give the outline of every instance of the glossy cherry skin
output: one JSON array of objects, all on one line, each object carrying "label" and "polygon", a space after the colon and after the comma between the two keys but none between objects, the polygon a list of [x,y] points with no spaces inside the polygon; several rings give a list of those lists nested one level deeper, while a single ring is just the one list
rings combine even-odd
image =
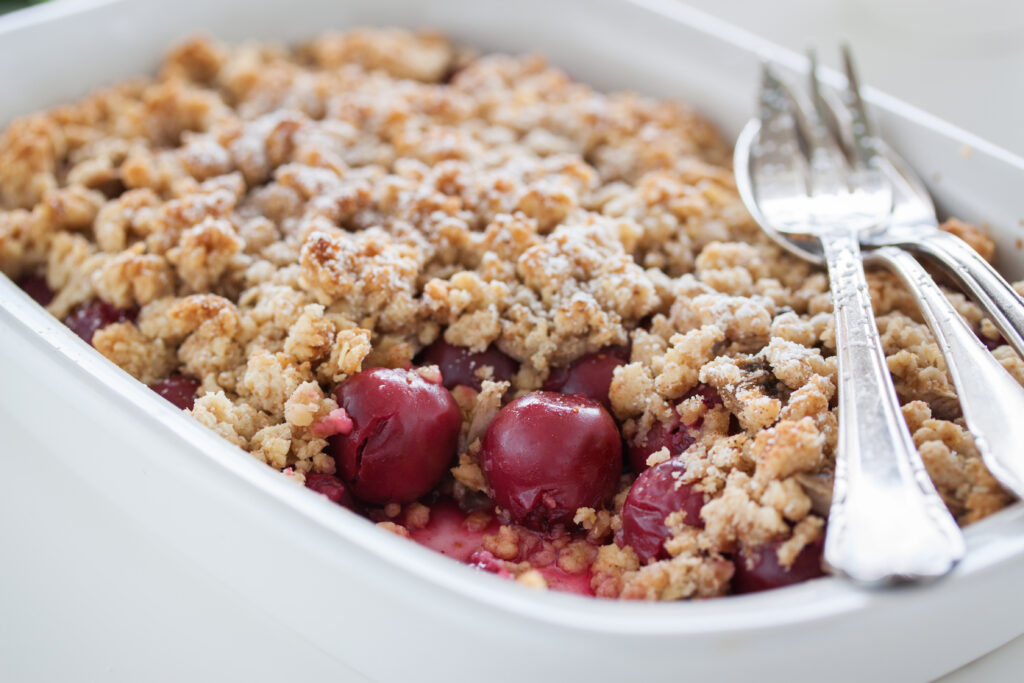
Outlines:
[{"label": "glossy cherry skin", "polygon": [[44,276],[33,275],[22,278],[16,284],[34,300],[42,306],[47,306],[53,299],[55,294],[49,287]]},{"label": "glossy cherry skin", "polygon": [[95,332],[111,324],[115,323],[135,320],[137,313],[136,309],[121,309],[101,300],[96,299],[90,302],[82,304],[72,310],[64,320],[63,323],[88,343],[92,344],[92,338]]},{"label": "glossy cherry skin", "polygon": [[791,585],[825,575],[822,565],[824,539],[819,539],[803,547],[790,567],[784,567],[778,562],[777,551],[782,542],[773,542],[753,548],[741,548],[734,558],[735,570],[732,581],[732,591],[738,594],[756,592]]},{"label": "glossy cherry skin", "polygon": [[191,409],[194,405],[197,391],[200,385],[199,381],[191,377],[178,373],[174,373],[166,379],[150,385],[150,388],[180,409]]},{"label": "glossy cherry skin", "polygon": [[621,468],[621,440],[614,421],[599,403],[580,395],[570,396],[548,392],[535,392],[519,398],[505,406],[492,421],[484,437],[480,454],[480,462],[497,504],[509,513],[512,519],[530,528],[545,530],[556,524],[568,524],[579,507],[601,508],[614,493]]},{"label": "glossy cherry skin", "polygon": [[354,509],[355,504],[350,494],[342,481],[337,477],[333,475],[320,473],[308,473],[305,477],[305,483],[306,487],[323,495],[333,502],[349,509]]},{"label": "glossy cherry skin", "polygon": [[484,352],[475,353],[466,348],[447,343],[443,338],[439,339],[422,351],[416,362],[421,365],[436,365],[440,368],[443,386],[450,389],[460,385],[467,386],[479,391],[483,381],[475,374],[481,367],[488,366],[492,367],[492,379],[510,382],[518,371],[518,363],[495,347],[490,345]]},{"label": "glossy cherry skin", "polygon": [[335,398],[354,424],[350,434],[332,436],[329,440],[330,450],[336,461],[339,475],[357,499],[371,504],[408,503],[427,493],[440,481],[454,457],[461,424],[461,413],[450,393],[441,385],[428,382],[418,372],[402,369],[374,368],[352,376],[335,389]]},{"label": "glossy cherry skin", "polygon": [[705,502],[703,493],[696,491],[689,485],[680,483],[678,478],[685,472],[685,465],[678,459],[672,459],[647,469],[637,478],[625,500],[621,513],[622,525],[622,542],[632,547],[642,561],[646,562],[655,557],[667,557],[663,544],[670,536],[665,521],[669,515],[681,510],[685,512],[685,524],[701,528],[705,525],[699,514]]},{"label": "glossy cherry skin", "polygon": [[628,360],[628,349],[624,347],[610,347],[599,352],[581,357],[567,367],[554,369],[543,387],[543,390],[569,394],[582,394],[600,403],[610,414],[612,410],[609,392],[615,368],[625,365]]}]

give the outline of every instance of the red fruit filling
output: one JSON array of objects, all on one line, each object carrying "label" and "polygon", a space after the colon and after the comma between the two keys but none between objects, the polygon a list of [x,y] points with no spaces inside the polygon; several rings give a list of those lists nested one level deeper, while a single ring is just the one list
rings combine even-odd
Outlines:
[{"label": "red fruit filling", "polygon": [[481,546],[484,535],[496,533],[499,525],[492,515],[478,516],[474,521],[484,520],[482,524],[469,524],[470,513],[464,512],[449,498],[440,498],[431,505],[429,521],[425,527],[410,529],[410,537],[420,544],[435,550],[462,563],[472,563],[471,557]]},{"label": "red fruit filling", "polygon": [[338,408],[331,411],[325,416],[313,423],[310,427],[310,432],[315,436],[322,438],[337,435],[347,435],[352,432],[354,425],[351,419],[343,408]]},{"label": "red fruit filling", "polygon": [[680,481],[686,467],[679,459],[672,459],[647,469],[637,479],[626,498],[621,512],[622,528],[622,542],[632,547],[642,561],[646,562],[653,558],[667,558],[663,543],[669,538],[669,531],[665,521],[669,515],[678,511],[685,511],[685,524],[702,528],[703,522],[700,517],[700,511],[704,504],[704,495]]},{"label": "red fruit filling", "polygon": [[114,323],[129,321],[134,321],[137,315],[137,309],[121,309],[99,299],[80,305],[70,312],[63,322],[68,327],[84,340],[91,344],[93,335],[96,331]]},{"label": "red fruit filling", "polygon": [[22,278],[16,284],[34,300],[42,306],[47,306],[53,300],[55,293],[48,287],[45,277],[34,275]]},{"label": "red fruit filling", "polygon": [[453,459],[461,424],[460,410],[449,392],[442,386],[425,381],[417,372],[401,369],[376,368],[353,375],[335,389],[335,398],[352,422],[352,429],[348,434],[332,436],[329,440],[330,450],[336,461],[340,477],[348,486],[353,496],[364,502],[379,505],[410,502],[427,493],[440,481]]},{"label": "red fruit filling", "polygon": [[323,495],[333,502],[353,510],[355,506],[353,499],[342,481],[334,475],[318,473],[308,473],[305,478],[305,483],[306,487]]},{"label": "red fruit filling", "polygon": [[511,381],[518,370],[517,362],[493,346],[488,347],[484,352],[475,353],[466,348],[453,345],[440,338],[431,345],[422,351],[417,360],[420,365],[437,365],[440,369],[444,387],[451,389],[458,385],[467,386],[479,391],[483,382],[477,372],[488,365],[492,370],[492,380]]},{"label": "red fruit filling", "polygon": [[799,553],[790,567],[782,566],[778,559],[777,551],[783,542],[774,542],[753,548],[741,548],[734,558],[735,571],[732,581],[732,592],[738,594],[756,592],[790,585],[826,575],[822,566],[824,539],[819,539],[805,546]]},{"label": "red fruit filling", "polygon": [[[485,537],[498,534],[500,525],[491,515],[481,517],[461,511],[451,499],[442,497],[431,505],[429,522],[425,527],[410,529],[410,538],[418,543],[477,569],[493,573],[506,578],[512,577],[507,564],[483,547]],[[518,528],[518,555],[510,561],[529,560],[534,568],[543,576],[550,589],[590,596],[594,595],[591,585],[592,574],[589,567],[571,574],[558,566],[558,552],[551,549],[555,542],[551,538]],[[569,533],[555,537],[562,549],[574,538]],[[592,546],[595,557],[597,548]]]},{"label": "red fruit filling", "polygon": [[614,420],[597,402],[580,395],[569,396],[547,392],[536,392],[522,397],[505,406],[491,423],[483,439],[480,460],[484,474],[492,489],[495,501],[517,522],[534,529],[546,529],[552,525],[569,523],[579,507],[601,508],[614,493],[621,467],[621,441]]},{"label": "red fruit filling", "polygon": [[609,391],[615,368],[627,364],[629,355],[628,348],[623,346],[610,347],[599,352],[585,356],[575,361],[567,367],[553,370],[542,390],[569,394],[582,394],[600,403],[607,411],[612,412]]},{"label": "red fruit filling", "polygon": [[191,409],[194,405],[196,394],[200,384],[196,379],[176,372],[163,381],[149,385],[152,390],[182,410]]},{"label": "red fruit filling", "polygon": [[484,550],[476,550],[468,559],[467,564],[472,567],[506,578],[512,578],[512,575],[491,552]]}]

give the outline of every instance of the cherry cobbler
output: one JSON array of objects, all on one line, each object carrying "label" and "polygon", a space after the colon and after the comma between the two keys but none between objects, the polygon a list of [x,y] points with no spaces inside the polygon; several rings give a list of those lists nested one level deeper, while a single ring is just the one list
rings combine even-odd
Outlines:
[{"label": "cherry cobbler", "polygon": [[[727,146],[710,125],[684,106],[628,93],[601,94],[532,56],[476,55],[435,34],[362,29],[320,37],[295,49],[269,44],[226,46],[200,37],[173,50],[156,79],[118,84],[71,105],[14,121],[0,141],[0,269],[99,352],[233,444],[302,485],[394,532],[479,569],[526,584],[606,597],[670,600],[752,592],[820,576],[824,522],[830,502],[837,424],[832,307],[825,273],[784,253],[763,237],[736,197]],[[936,345],[912,300],[892,276],[872,272],[869,281],[888,361],[916,444],[945,502],[963,524],[988,516],[1010,501],[979,459]],[[1024,381],[1024,365],[972,303],[950,291],[950,299],[1013,375]],[[953,221],[944,225],[990,258],[994,244],[971,225]]]}]

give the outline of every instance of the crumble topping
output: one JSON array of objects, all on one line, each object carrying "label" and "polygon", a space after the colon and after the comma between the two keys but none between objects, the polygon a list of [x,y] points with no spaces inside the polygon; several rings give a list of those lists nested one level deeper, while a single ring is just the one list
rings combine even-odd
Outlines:
[{"label": "crumble topping", "polygon": [[[699,523],[680,510],[667,515],[667,555],[644,564],[633,549],[616,541],[634,475],[624,475],[608,508],[580,507],[572,519],[582,538],[541,539],[508,523],[483,536],[486,565],[531,587],[548,587],[542,567],[588,577],[597,596],[665,600],[709,597],[729,593],[737,548],[777,543],[777,561],[785,568],[824,534],[837,439],[835,339],[827,277],[768,242],[745,212],[733,186],[729,148],[710,125],[683,105],[625,93],[602,94],[572,80],[537,56],[474,56],[433,33],[361,30],[325,35],[295,49],[252,43],[232,47],[196,37],[170,52],[157,78],[116,85],[65,107],[18,119],[0,137],[0,270],[13,279],[42,274],[56,295],[46,308],[58,318],[97,298],[138,316],[100,328],[90,340],[98,351],[147,385],[181,372],[201,384],[192,417],[298,483],[336,470],[326,439],[352,431],[352,420],[331,394],[334,386],[364,369],[411,367],[420,350],[438,340],[479,353],[493,346],[521,364],[509,381],[479,368],[480,389],[453,388],[463,420],[448,488],[456,500],[485,500],[491,492],[479,461],[482,438],[505,399],[541,388],[553,371],[605,348],[629,344],[629,361],[614,371],[608,399],[625,440],[642,442],[657,426],[679,421],[697,433],[682,453],[656,449],[645,461],[653,467],[677,457],[687,466],[678,481],[706,497]],[[962,524],[979,520],[1011,502],[983,464],[966,429],[940,351],[906,290],[887,272],[867,275],[887,359],[915,443],[943,499]],[[957,292],[948,297],[1009,371],[1024,383],[1024,365],[977,307]],[[378,525],[405,537],[431,524],[430,505],[385,506]],[[953,219],[942,226],[991,260],[995,244],[978,228]],[[484,530],[493,520],[480,510],[467,517],[467,529]],[[720,405],[692,393],[702,386],[718,392]],[[442,381],[437,367],[420,370],[427,382]]]}]

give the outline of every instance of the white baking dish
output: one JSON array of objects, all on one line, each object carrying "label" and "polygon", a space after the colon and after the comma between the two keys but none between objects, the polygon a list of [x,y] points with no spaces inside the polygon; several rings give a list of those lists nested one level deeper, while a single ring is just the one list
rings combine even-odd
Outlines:
[{"label": "white baking dish", "polygon": [[[25,592],[0,590],[0,660],[23,675],[134,680],[173,679],[175,670],[218,679],[245,670],[247,680],[287,670],[293,680],[308,680],[335,666],[337,677],[382,680],[710,680],[707,676],[766,680],[920,680],[946,673],[1024,632],[1024,595],[1016,588],[1024,565],[1024,507],[1017,505],[967,529],[969,555],[952,577],[928,587],[868,593],[829,578],[770,593],[697,603],[631,604],[540,593],[476,572],[388,533],[292,484],[181,414],[97,354],[0,276],[0,430],[0,465],[20,475],[0,477],[0,583]],[[496,0],[458,1],[216,0],[103,0],[58,3],[0,19],[0,121],[77,97],[98,86],[151,71],[171,43],[198,30],[226,39],[298,39],[331,28],[365,25],[432,27],[487,50],[540,51],[575,77],[605,88],[626,88],[688,100],[733,135],[752,109],[759,54],[799,69],[801,59],[668,0]],[[1017,240],[1024,235],[1024,161],[883,95],[869,93],[885,135],[931,183],[945,210],[989,225],[1002,251],[1001,267],[1012,276],[1024,274]],[[91,587],[53,585],[47,605],[29,585],[36,564],[41,575],[74,576],[76,563],[104,569],[107,592],[121,580],[125,588],[109,623],[98,613],[91,624],[112,638],[71,634],[101,650],[71,661],[96,663],[97,671],[60,669],[61,651],[80,653],[77,642],[51,642],[18,624],[38,611],[57,622],[90,623],[77,611],[94,602],[66,597]],[[43,565],[53,538],[28,543],[33,520],[22,517],[16,482],[35,482],[34,498],[51,490],[34,475],[72,477],[45,506],[60,519],[67,538],[86,533],[90,509],[109,509],[107,538],[124,538],[103,547],[103,556],[68,557],[64,573]],[[184,575],[200,577],[210,590],[171,596],[183,608],[152,613],[133,568],[145,566],[150,583],[181,591]],[[195,638],[174,633],[205,631],[204,639],[215,643],[191,669],[168,663],[190,655]],[[253,619],[273,629],[262,643],[241,635]],[[267,654],[282,645],[296,650],[294,660]],[[152,563],[152,543],[165,549],[167,563]],[[223,613],[223,604],[240,604],[237,614]]]}]

